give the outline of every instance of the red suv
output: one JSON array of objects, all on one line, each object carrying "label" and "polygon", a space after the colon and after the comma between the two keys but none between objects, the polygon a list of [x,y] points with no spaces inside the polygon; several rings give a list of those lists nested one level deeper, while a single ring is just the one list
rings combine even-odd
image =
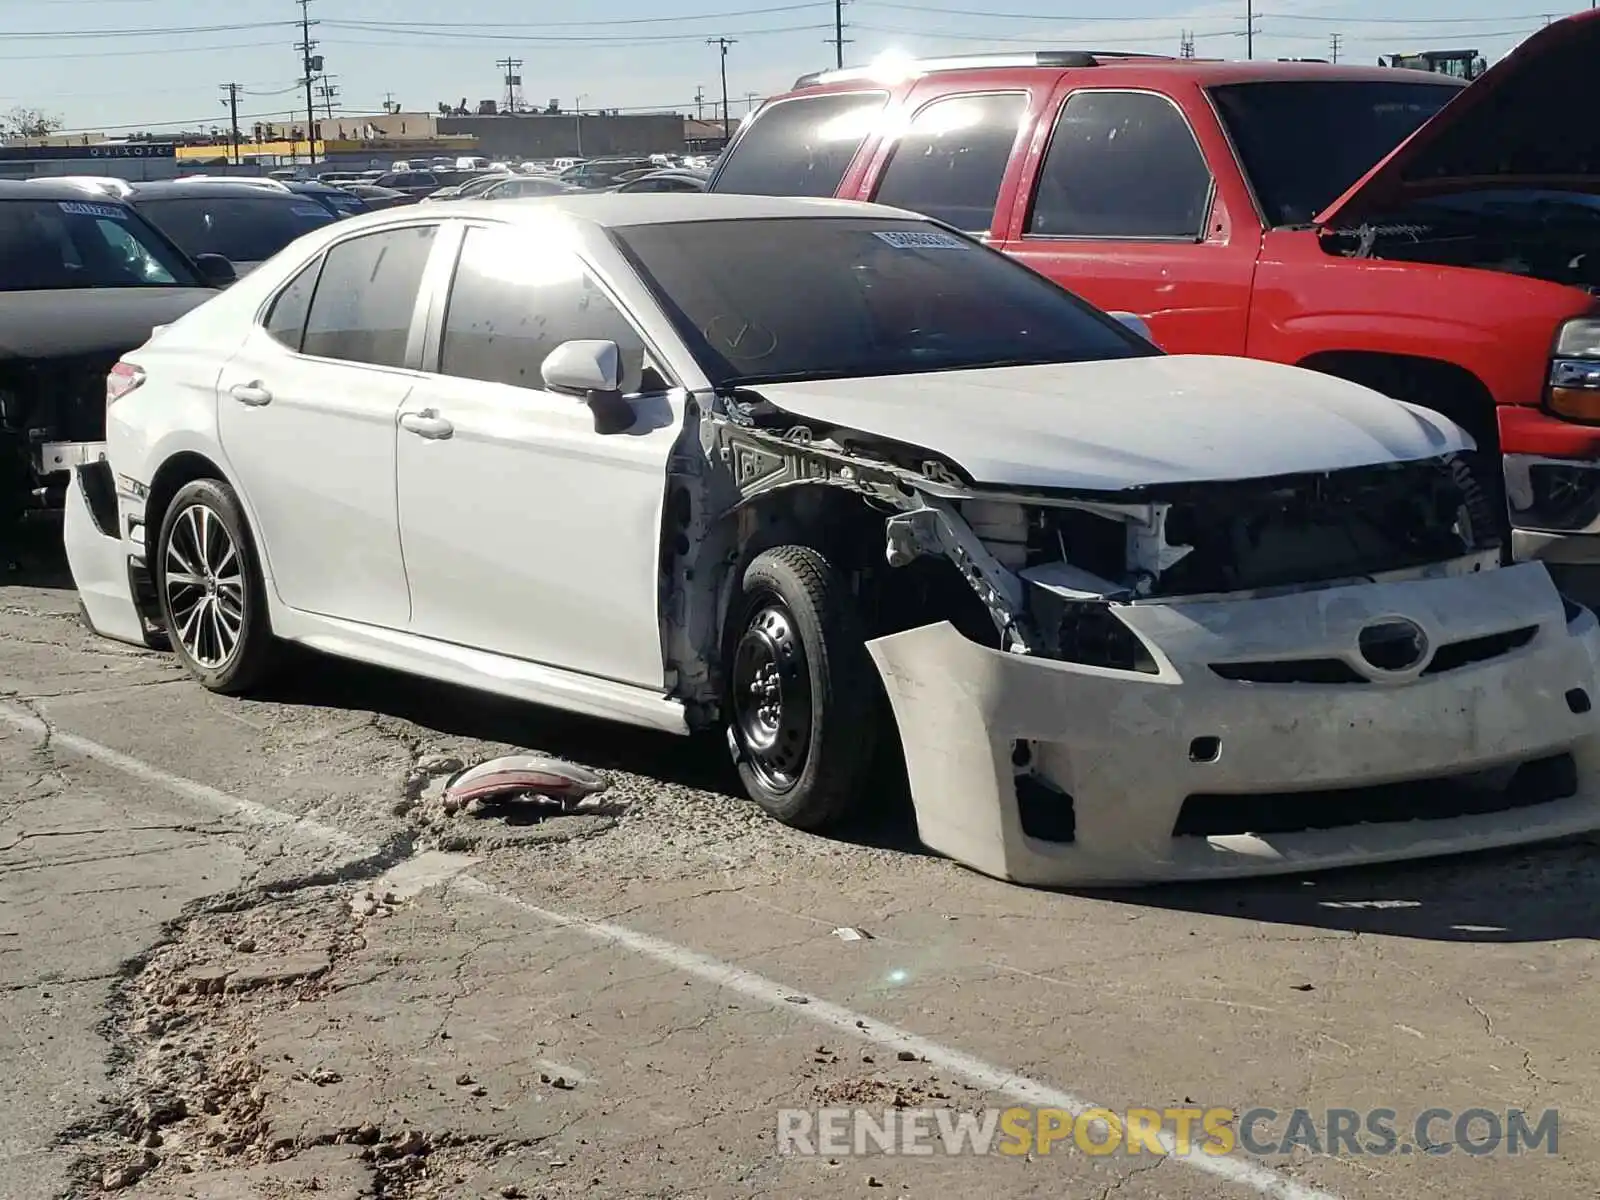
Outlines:
[{"label": "red suv", "polygon": [[[1242,354],[1336,373],[1451,416],[1491,452],[1500,451],[1517,555],[1600,566],[1600,138],[1590,82],[1600,54],[1600,11],[1551,24],[1470,87],[1442,75],[1380,67],[1171,59],[1090,52],[1040,52],[933,60],[808,76],[745,119],[708,190],[867,199],[918,211],[988,241],[1107,310],[1136,313],[1168,352]],[[1486,481],[1498,492],[1501,473],[1491,465]]]}]

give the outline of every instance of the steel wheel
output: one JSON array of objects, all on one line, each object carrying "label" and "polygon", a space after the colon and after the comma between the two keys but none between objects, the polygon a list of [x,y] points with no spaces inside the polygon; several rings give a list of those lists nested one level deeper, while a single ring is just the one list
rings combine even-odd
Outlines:
[{"label": "steel wheel", "polygon": [[164,565],[164,582],[167,604],[172,617],[170,634],[192,661],[205,670],[216,670],[226,665],[237,653],[245,626],[245,575],[239,549],[221,518],[206,504],[192,503],[178,513],[167,544]]},{"label": "steel wheel", "polygon": [[751,769],[767,788],[779,793],[793,788],[805,766],[811,746],[814,709],[806,651],[789,610],[777,597],[767,595],[755,607],[735,649],[732,677],[734,727]]}]

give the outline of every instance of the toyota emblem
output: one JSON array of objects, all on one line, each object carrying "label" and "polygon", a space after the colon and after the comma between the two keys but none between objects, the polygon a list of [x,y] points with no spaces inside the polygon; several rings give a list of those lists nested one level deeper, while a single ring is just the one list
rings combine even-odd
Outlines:
[{"label": "toyota emblem", "polygon": [[1426,660],[1429,650],[1429,643],[1425,633],[1415,622],[1402,618],[1392,618],[1371,624],[1362,629],[1358,638],[1358,650],[1364,662],[1376,671],[1387,673],[1403,673],[1416,669]]}]

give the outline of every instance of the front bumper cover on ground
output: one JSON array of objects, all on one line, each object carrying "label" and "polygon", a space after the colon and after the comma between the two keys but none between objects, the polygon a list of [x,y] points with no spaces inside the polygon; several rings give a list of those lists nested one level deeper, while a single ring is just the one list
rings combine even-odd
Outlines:
[{"label": "front bumper cover on ground", "polygon": [[[1595,707],[1600,625],[1589,610],[1568,611],[1542,564],[1526,564],[1464,577],[1342,587],[1262,599],[1130,605],[1118,612],[1155,653],[1159,674],[1124,672],[995,651],[964,638],[945,622],[869,642],[901,730],[920,836],[927,846],[993,877],[1034,885],[1107,885],[1280,873],[1429,856],[1549,839],[1600,828],[1600,714]],[[1570,754],[1578,785],[1564,798],[1472,815],[1386,820],[1285,833],[1175,834],[1188,798],[1276,795],[1271,804],[1300,807],[1317,824],[1317,809],[1341,790],[1438,779]],[[1355,664],[1360,629],[1396,615],[1420,625],[1432,648],[1538,627],[1522,646],[1486,660],[1439,671],[1342,683],[1250,683],[1224,678],[1210,664],[1342,659]],[[1071,806],[1070,840],[1048,840],[1025,832],[1016,759],[1031,762],[1031,802]]]}]

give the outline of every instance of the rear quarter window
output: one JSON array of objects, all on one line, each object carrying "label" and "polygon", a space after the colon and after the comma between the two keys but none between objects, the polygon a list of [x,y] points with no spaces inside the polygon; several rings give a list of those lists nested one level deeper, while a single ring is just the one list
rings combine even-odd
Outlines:
[{"label": "rear quarter window", "polygon": [[775,102],[759,113],[733,143],[709,191],[725,193],[826,198],[835,195],[850,165],[871,132],[889,99],[886,91],[802,96]]}]

